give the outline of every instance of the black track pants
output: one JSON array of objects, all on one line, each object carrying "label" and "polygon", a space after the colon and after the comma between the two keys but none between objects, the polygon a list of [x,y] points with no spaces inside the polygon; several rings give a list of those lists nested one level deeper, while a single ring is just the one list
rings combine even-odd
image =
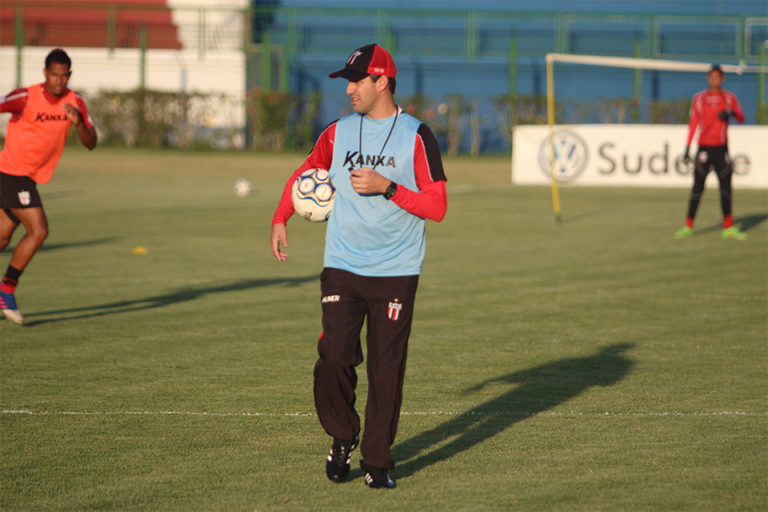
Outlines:
[{"label": "black track pants", "polygon": [[721,206],[723,217],[731,214],[732,204],[732,167],[726,146],[719,147],[700,147],[696,153],[694,172],[694,182],[689,202],[688,217],[695,218],[696,213],[704,190],[706,178],[711,166],[714,167],[719,183]]},{"label": "black track pants", "polygon": [[365,463],[370,466],[390,468],[394,466],[390,450],[396,435],[400,411],[408,341],[418,280],[418,276],[368,277],[333,268],[325,268],[321,275],[323,331],[318,343],[319,358],[314,370],[314,393],[316,409],[321,423],[328,434],[339,439],[352,440],[360,431],[360,418],[355,408],[357,376],[355,367],[363,361],[360,335],[365,320],[367,320],[366,340],[368,391],[361,451]]}]

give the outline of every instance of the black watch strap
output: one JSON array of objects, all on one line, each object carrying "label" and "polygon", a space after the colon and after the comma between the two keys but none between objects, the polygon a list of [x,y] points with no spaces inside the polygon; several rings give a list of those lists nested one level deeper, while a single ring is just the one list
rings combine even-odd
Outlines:
[{"label": "black watch strap", "polygon": [[391,182],[384,194],[384,198],[388,200],[392,198],[395,194],[397,190],[397,185],[395,182]]}]

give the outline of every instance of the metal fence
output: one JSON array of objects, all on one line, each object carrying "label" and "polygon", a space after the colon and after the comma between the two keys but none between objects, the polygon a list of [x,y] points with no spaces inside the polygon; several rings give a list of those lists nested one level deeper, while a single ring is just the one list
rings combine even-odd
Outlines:
[{"label": "metal fence", "polygon": [[276,58],[264,60],[257,73],[262,87],[286,89],[292,64],[298,59],[347,52],[349,40],[376,40],[401,58],[460,59],[469,64],[485,61],[506,62],[510,68],[510,88],[514,88],[513,72],[518,60],[527,57],[541,58],[547,52],[592,54],[759,64],[764,41],[768,40],[768,16],[737,16],[674,14],[610,14],[600,13],[495,11],[309,7],[257,7],[246,9],[214,7],[178,7],[171,10],[163,0],[138,0],[131,2],[55,2],[48,0],[4,0],[0,5],[0,46],[75,46],[115,48],[194,49],[201,58],[226,48],[261,55],[267,51]]},{"label": "metal fence", "polygon": [[[102,48],[110,55],[123,49],[138,49],[142,71],[139,86],[144,87],[145,54],[156,50],[179,51],[201,61],[216,60],[224,51],[243,55],[245,71],[241,90],[279,91],[300,94],[317,93],[328,98],[327,69],[339,66],[339,58],[360,45],[375,41],[392,51],[407,81],[397,84],[400,93],[442,96],[457,94],[488,100],[496,95],[544,95],[543,65],[546,52],[574,53],[744,64],[765,66],[765,43],[768,39],[768,16],[740,16],[673,14],[521,11],[505,10],[454,10],[261,6],[245,9],[217,7],[168,7],[166,0],[135,0],[130,2],[5,0],[0,5],[0,46],[16,48],[15,84],[21,85],[21,56],[24,48],[60,46]],[[635,104],[689,96],[693,92],[688,84],[676,88],[673,77],[637,72],[627,80],[612,74],[587,86],[578,82],[566,92],[591,100],[620,95]],[[752,118],[764,123],[766,110],[765,73],[739,79],[745,110],[759,113]],[[322,118],[330,118],[339,108],[326,99]]]}]

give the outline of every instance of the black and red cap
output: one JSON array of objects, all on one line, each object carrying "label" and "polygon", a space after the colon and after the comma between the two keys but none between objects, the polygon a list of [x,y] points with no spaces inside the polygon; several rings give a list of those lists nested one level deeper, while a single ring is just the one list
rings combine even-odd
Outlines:
[{"label": "black and red cap", "polygon": [[397,71],[393,60],[390,54],[384,49],[376,44],[369,44],[354,51],[349,57],[344,68],[329,75],[332,78],[341,77],[353,81],[358,81],[369,75],[382,75],[391,78],[395,78]]}]

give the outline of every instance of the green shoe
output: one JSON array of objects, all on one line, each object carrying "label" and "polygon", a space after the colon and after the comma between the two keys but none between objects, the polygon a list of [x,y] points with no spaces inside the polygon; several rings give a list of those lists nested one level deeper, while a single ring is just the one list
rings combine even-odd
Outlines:
[{"label": "green shoe", "polygon": [[675,232],[674,237],[677,239],[681,239],[689,237],[693,235],[693,229],[687,226],[684,226],[684,227]]},{"label": "green shoe", "polygon": [[739,230],[735,225],[730,227],[722,230],[722,239],[729,239],[740,240],[742,241],[747,239],[747,235]]}]

